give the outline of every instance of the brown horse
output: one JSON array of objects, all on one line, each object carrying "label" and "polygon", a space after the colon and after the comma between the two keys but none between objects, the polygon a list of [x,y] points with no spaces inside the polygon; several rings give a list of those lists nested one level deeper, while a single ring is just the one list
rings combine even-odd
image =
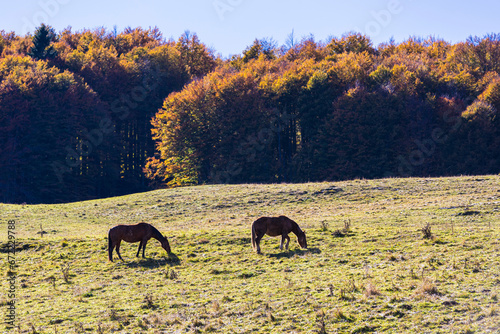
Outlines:
[{"label": "brown horse", "polygon": [[278,217],[261,217],[252,223],[252,245],[259,255],[261,254],[260,245],[260,241],[265,234],[273,237],[277,236],[281,236],[280,250],[282,250],[285,239],[287,240],[286,247],[287,250],[290,240],[289,233],[292,232],[297,236],[297,240],[301,248],[307,248],[306,235],[300,228],[296,222],[284,216],[280,216]]},{"label": "brown horse", "polygon": [[137,254],[135,255],[138,257],[142,247],[142,256],[144,259],[146,244],[150,238],[154,238],[161,242],[162,247],[170,254],[171,250],[167,238],[162,235],[156,228],[149,224],[145,223],[140,223],[135,225],[118,225],[110,229],[108,233],[108,250],[109,260],[113,262],[112,255],[114,249],[116,246],[116,251],[120,259],[123,260],[119,252],[121,240],[132,243],[140,242]]}]

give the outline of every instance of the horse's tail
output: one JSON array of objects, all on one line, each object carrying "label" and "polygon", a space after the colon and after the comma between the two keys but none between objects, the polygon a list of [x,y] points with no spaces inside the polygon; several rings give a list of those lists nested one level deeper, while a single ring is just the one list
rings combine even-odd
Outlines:
[{"label": "horse's tail", "polygon": [[251,231],[252,230],[251,236],[252,246],[255,251],[256,247],[256,241],[255,243],[256,236],[255,225],[253,222],[252,227]]},{"label": "horse's tail", "polygon": [[108,255],[109,259],[112,263],[113,260],[112,259],[112,250],[113,252],[112,246],[111,231],[109,231],[108,234]]}]

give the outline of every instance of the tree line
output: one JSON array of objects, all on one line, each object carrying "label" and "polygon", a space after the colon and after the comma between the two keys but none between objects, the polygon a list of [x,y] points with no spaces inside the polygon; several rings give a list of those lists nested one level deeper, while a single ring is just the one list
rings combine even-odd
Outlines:
[{"label": "tree line", "polygon": [[151,120],[164,100],[171,92],[181,90],[186,83],[215,69],[217,60],[212,51],[199,41],[197,35],[186,32],[177,41],[164,39],[158,29],[129,28],[120,33],[99,29],[74,32],[69,28],[57,34],[51,27],[42,24],[33,35],[20,36],[0,31],[0,202],[63,202],[118,195],[151,189],[143,171],[145,160],[154,154],[155,147],[151,135]]},{"label": "tree line", "polygon": [[292,34],[284,47],[270,39],[256,40],[239,55],[224,60],[188,31],[176,40],[166,40],[157,28],[129,28],[120,33],[103,29],[55,32],[51,27],[42,24],[33,35],[20,36],[0,31],[0,202],[63,202],[117,195],[156,188],[208,183],[293,182],[408,176],[430,176],[498,173],[500,146],[498,111],[500,104],[500,35],[493,34],[482,37],[471,37],[464,42],[452,44],[442,40],[412,38],[400,43],[388,42],[375,47],[367,36],[352,32],[322,43],[309,36],[297,42]]},{"label": "tree line", "polygon": [[390,42],[374,47],[368,37],[357,33],[350,33],[325,43],[317,42],[312,38],[289,42],[286,46],[278,47],[268,40],[257,40],[240,55],[224,62],[206,76],[190,82],[182,91],[171,94],[153,119],[153,136],[157,144],[155,156],[148,159],[145,170],[148,177],[159,185],[176,185],[218,182],[228,183],[259,182],[294,182],[412,176],[431,176],[499,173],[500,131],[497,111],[500,106],[500,35],[491,34],[482,38],[472,37],[463,43],[451,44],[435,38],[423,39],[411,38],[401,43]]}]

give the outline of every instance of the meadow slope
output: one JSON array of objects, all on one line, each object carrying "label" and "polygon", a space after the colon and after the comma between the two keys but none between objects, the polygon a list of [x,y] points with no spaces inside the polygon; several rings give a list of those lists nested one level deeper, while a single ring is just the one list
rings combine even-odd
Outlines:
[{"label": "meadow slope", "polygon": [[[57,205],[14,205],[0,204],[2,256],[7,257],[7,223],[16,224],[16,272],[10,272],[8,261],[1,262],[3,276],[0,297],[4,320],[8,304],[9,274],[16,277],[16,332],[25,333],[364,333],[498,333],[500,329],[500,308],[498,300],[500,291],[500,176],[466,176],[468,177],[364,180],[329,183],[259,185],[212,185],[169,189],[99,200]],[[135,258],[138,244],[122,244],[121,252],[125,262],[110,263],[107,258],[107,230],[115,224],[134,224],[142,221],[153,224],[168,237],[174,254],[168,257],[156,240],[149,241],[145,259]],[[259,216],[286,215],[296,221],[307,233],[309,250],[300,250],[293,235],[289,251],[279,251],[279,239],[264,237],[261,245],[264,255],[254,254],[250,244],[250,225]],[[430,226],[430,238],[425,238],[422,228]],[[9,331],[2,324],[1,331]]]}]

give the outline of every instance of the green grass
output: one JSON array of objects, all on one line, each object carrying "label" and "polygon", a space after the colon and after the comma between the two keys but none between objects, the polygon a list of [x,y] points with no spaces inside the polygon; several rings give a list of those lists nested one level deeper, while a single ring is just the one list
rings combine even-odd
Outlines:
[{"label": "green grass", "polygon": [[[392,179],[306,184],[203,186],[163,190],[114,198],[60,205],[0,205],[2,234],[0,240],[6,258],[7,220],[15,220],[17,236],[17,321],[21,333],[111,333],[424,333],[498,333],[500,329],[500,231],[500,176],[482,176],[432,179]],[[107,258],[107,229],[117,224],[130,224],[143,221],[152,223],[169,238],[174,255],[169,258],[156,240],[151,240],[146,250],[147,259],[135,258],[138,244],[122,244],[122,255],[126,262],[109,262]],[[250,242],[250,224],[261,215],[283,215],[293,218],[307,233],[309,250],[300,250],[293,234],[289,252],[279,250],[279,239],[265,236],[261,244],[263,255],[254,254]],[[5,311],[8,300],[7,263],[2,261],[3,280],[0,295],[0,303]],[[422,230],[429,223],[432,237],[425,239]]]}]

